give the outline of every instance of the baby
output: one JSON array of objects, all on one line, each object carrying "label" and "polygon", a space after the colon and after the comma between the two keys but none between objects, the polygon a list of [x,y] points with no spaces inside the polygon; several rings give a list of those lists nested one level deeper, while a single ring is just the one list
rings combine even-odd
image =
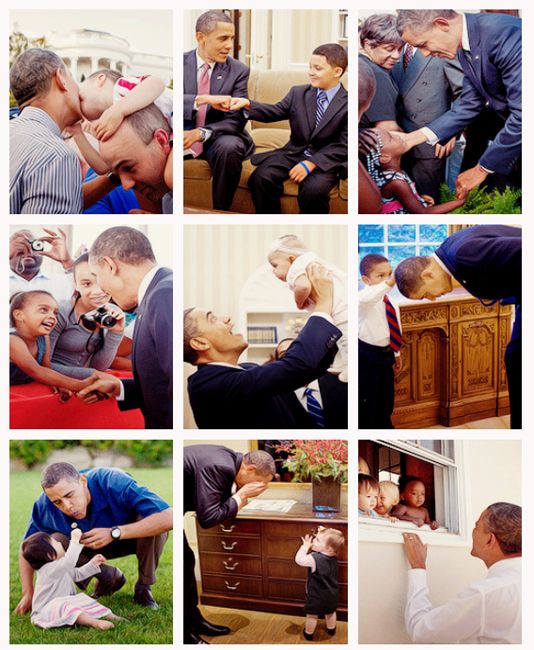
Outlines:
[{"label": "baby", "polygon": [[31,623],[39,627],[44,628],[79,625],[87,626],[105,630],[115,627],[111,621],[125,620],[112,613],[110,609],[83,593],[77,593],[75,583],[100,573],[100,566],[107,560],[103,555],[97,554],[86,564],[78,568],[75,565],[84,546],[80,542],[82,531],[76,527],[71,533],[69,548],[65,553],[62,543],[46,533],[40,531],[31,535],[22,543],[21,549],[24,558],[37,573],[36,583],[32,603]]},{"label": "baby", "polygon": [[317,262],[324,266],[330,273],[333,279],[334,290],[332,316],[334,324],[342,331],[342,337],[337,341],[338,352],[329,372],[338,375],[339,380],[346,383],[348,379],[348,322],[347,279],[346,274],[334,266],[323,261],[313,252],[307,249],[301,240],[293,235],[286,235],[274,241],[268,254],[268,260],[272,267],[275,275],[279,280],[284,281],[293,293],[297,308],[303,310],[311,310],[313,305],[310,299],[311,284],[308,278],[306,269],[312,263]]},{"label": "baby", "polygon": [[379,493],[378,502],[376,506],[376,512],[382,517],[388,518],[392,523],[399,520],[395,517],[389,515],[394,506],[398,505],[400,500],[399,488],[394,482],[387,480],[379,481]]},{"label": "baby", "polygon": [[379,493],[379,482],[373,477],[371,475],[359,473],[358,478],[358,515],[367,517],[378,518],[379,514],[376,511],[376,507],[378,503]]},{"label": "baby", "polygon": [[399,484],[401,503],[393,508],[391,512],[392,516],[404,521],[409,521],[420,527],[427,523],[433,531],[439,528],[439,524],[436,520],[431,520],[427,508],[423,507],[425,500],[425,487],[423,482],[418,477],[412,476],[400,477]]},{"label": "baby", "polygon": [[305,639],[312,642],[318,619],[324,615],[327,633],[332,637],[336,631],[336,612],[338,604],[338,569],[337,556],[345,542],[343,534],[338,529],[318,527],[315,537],[309,534],[302,538],[303,543],[296,553],[295,561],[298,565],[309,568],[306,589],[305,611],[306,615],[305,628],[303,632]]}]

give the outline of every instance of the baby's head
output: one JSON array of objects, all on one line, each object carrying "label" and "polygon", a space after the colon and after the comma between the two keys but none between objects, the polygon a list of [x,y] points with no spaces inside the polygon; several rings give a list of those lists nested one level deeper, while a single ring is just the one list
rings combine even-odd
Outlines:
[{"label": "baby's head", "polygon": [[106,69],[102,69],[93,73],[84,81],[79,86],[80,107],[83,115],[87,120],[95,120],[99,118],[105,110],[111,106],[113,102],[113,89],[116,81],[122,77],[120,73],[114,70]]},{"label": "baby's head", "polygon": [[13,294],[10,299],[10,309],[9,313],[11,325],[17,329],[23,325],[27,327],[30,333],[34,335],[46,335],[50,333],[56,325],[57,321],[58,304],[54,297],[49,292],[40,290],[31,290],[33,291],[20,292]]},{"label": "baby's head", "polygon": [[42,532],[38,532],[31,535],[23,541],[21,548],[23,556],[34,570],[39,570],[45,564],[65,556],[65,550],[60,542],[47,533]]},{"label": "baby's head", "polygon": [[397,485],[391,481],[387,480],[379,482],[379,496],[376,508],[377,513],[382,516],[386,515],[391,511],[393,507],[399,503],[400,499],[399,489]]},{"label": "baby's head", "polygon": [[342,532],[336,529],[330,528],[325,528],[320,526],[317,531],[312,543],[311,550],[317,552],[321,552],[333,556],[337,556],[344,544],[345,540]]},{"label": "baby's head", "polygon": [[387,280],[391,277],[393,271],[391,264],[387,258],[382,255],[376,254],[368,254],[361,259],[360,266],[360,273],[363,282],[368,285],[375,285]]},{"label": "baby's head", "polygon": [[379,494],[379,483],[375,478],[367,474],[360,473],[358,476],[358,505],[359,509],[369,512],[375,509],[377,505]]},{"label": "baby's head", "polygon": [[282,281],[286,281],[288,271],[291,266],[297,257],[309,251],[300,239],[294,235],[285,235],[275,240],[271,245],[268,255],[268,260],[272,267],[276,277]]},{"label": "baby's head", "polygon": [[423,507],[425,500],[425,486],[422,480],[415,476],[406,476],[399,479],[400,498],[405,504],[414,507]]}]

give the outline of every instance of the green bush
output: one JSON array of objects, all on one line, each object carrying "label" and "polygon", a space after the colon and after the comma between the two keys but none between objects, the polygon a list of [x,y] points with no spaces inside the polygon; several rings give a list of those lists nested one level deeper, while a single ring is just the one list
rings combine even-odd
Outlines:
[{"label": "green bush", "polygon": [[[521,190],[517,190],[507,187],[502,192],[496,189],[490,192],[487,188],[482,188],[478,187],[471,191],[465,204],[452,212],[451,214],[521,214],[521,207],[518,202],[521,197]],[[455,194],[446,184],[442,184],[440,190],[440,204],[455,199]]]}]

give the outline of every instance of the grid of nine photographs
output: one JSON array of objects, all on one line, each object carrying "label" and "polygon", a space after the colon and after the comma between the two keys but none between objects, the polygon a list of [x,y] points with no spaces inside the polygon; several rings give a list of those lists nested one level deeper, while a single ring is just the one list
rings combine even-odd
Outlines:
[{"label": "grid of nine photographs", "polygon": [[[249,2],[232,9],[175,7],[165,2],[155,11],[144,7],[12,9],[4,15],[9,46],[9,128],[9,225],[9,283],[3,284],[9,307],[9,404],[4,404],[6,439],[0,458],[9,475],[9,502],[2,503],[2,520],[10,532],[1,548],[6,572],[2,639],[5,645],[152,645],[172,647],[195,644],[351,645],[509,643],[527,645],[532,631],[521,615],[530,595],[522,592],[522,495],[529,477],[528,419],[522,422],[522,236],[524,229],[522,187],[522,25],[526,10],[326,9],[317,2],[257,9]],[[177,105],[184,153],[173,168],[174,109]]]}]

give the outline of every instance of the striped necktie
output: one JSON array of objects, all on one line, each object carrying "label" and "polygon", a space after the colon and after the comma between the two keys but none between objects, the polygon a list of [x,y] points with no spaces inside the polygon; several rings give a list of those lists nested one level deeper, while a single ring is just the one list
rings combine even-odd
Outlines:
[{"label": "striped necktie", "polygon": [[[327,106],[325,105],[327,100],[327,96],[325,91],[320,90],[317,92],[316,105],[316,111],[315,118],[316,116],[315,125],[315,129],[316,129],[324,115],[326,111]],[[308,146],[304,151],[304,155],[307,157],[311,157],[312,153],[311,149]]]},{"label": "striped necktie", "polygon": [[[199,75],[197,85],[197,95],[205,95],[210,93],[210,77],[209,73],[210,67],[207,63],[204,63],[199,70]],[[203,106],[198,107],[196,115],[196,128],[203,127],[206,122],[206,115],[208,107],[207,103],[202,105]],[[203,142],[196,142],[191,147],[191,149],[195,158],[201,155],[203,151]]]},{"label": "striped necktie", "polygon": [[416,48],[409,44],[407,44],[405,50],[403,58],[403,67],[404,71],[406,71],[415,53],[416,49]]},{"label": "striped necktie", "polygon": [[313,389],[307,387],[304,392],[306,399],[306,408],[308,412],[315,422],[318,428],[324,428],[324,421],[323,410],[320,404],[317,399],[313,395]]},{"label": "striped necktie", "polygon": [[395,309],[392,304],[387,295],[385,295],[383,299],[384,303],[385,303],[386,317],[389,329],[390,337],[390,346],[395,353],[402,347],[403,341],[397,316]]}]

